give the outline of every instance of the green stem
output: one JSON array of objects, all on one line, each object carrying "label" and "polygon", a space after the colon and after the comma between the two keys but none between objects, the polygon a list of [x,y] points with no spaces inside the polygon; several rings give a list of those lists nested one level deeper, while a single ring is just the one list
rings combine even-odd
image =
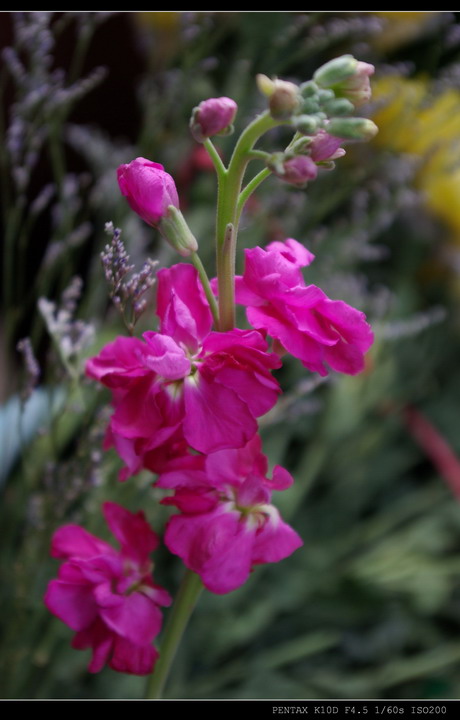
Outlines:
[{"label": "green stem", "polygon": [[220,157],[220,156],[212,142],[208,137],[203,144],[207,151],[214,165],[218,178],[224,177],[227,171]]},{"label": "green stem", "polygon": [[[235,251],[239,222],[238,204],[241,188],[245,171],[255,144],[259,138],[269,130],[283,123],[271,117],[270,112],[266,111],[254,119],[242,133],[236,144],[226,173],[219,176],[219,188],[217,209],[216,234],[217,269],[219,296],[220,331],[226,331],[234,328],[234,293]],[[231,243],[228,239],[228,225],[233,225]],[[231,250],[232,257],[226,257],[227,250]]]},{"label": "green stem", "polygon": [[211,287],[207,273],[199,256],[196,252],[191,254],[190,258],[199,275],[206,297],[210,306],[216,328],[219,327],[219,312],[217,302]]},{"label": "green stem", "polygon": [[258,150],[252,150],[248,153],[249,159],[253,159],[257,160],[258,159],[264,161],[268,158],[270,157],[270,153],[264,151]]},{"label": "green stem", "polygon": [[240,194],[238,201],[237,208],[237,216],[239,221],[242,211],[246,203],[250,196],[255,190],[266,178],[270,176],[271,172],[270,168],[265,168],[257,174],[245,187]]},{"label": "green stem", "polygon": [[161,646],[160,657],[156,664],[154,672],[149,679],[146,694],[146,699],[160,699],[179,644],[183,634],[203,587],[199,576],[189,570],[185,574],[165,629],[164,636]]},{"label": "green stem", "polygon": [[222,250],[221,271],[221,275],[219,279],[219,306],[220,330],[231,330],[235,325],[235,297],[234,282],[235,266],[236,244],[236,235],[233,224],[229,223],[226,228]]}]

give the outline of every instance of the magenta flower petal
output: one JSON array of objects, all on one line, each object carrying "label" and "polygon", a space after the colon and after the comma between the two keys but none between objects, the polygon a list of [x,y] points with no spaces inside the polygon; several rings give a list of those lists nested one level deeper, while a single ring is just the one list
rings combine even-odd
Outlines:
[{"label": "magenta flower petal", "polygon": [[280,253],[282,256],[296,267],[305,267],[310,265],[315,259],[315,255],[293,238],[287,238],[284,242],[276,241],[270,243],[266,246],[266,250]]},{"label": "magenta flower petal", "polygon": [[186,355],[183,349],[169,336],[149,331],[142,334],[147,343],[148,349],[144,356],[144,362],[147,367],[168,380],[178,380],[189,374],[191,366],[190,360]]},{"label": "magenta flower petal", "polygon": [[184,264],[177,264],[168,269],[163,269],[157,273],[157,314],[160,319],[161,327],[161,332],[169,335],[192,350],[196,350],[199,344],[210,332],[212,325],[212,315],[196,271],[193,266]]},{"label": "magenta flower petal", "polygon": [[93,591],[91,585],[83,585],[65,582],[58,580],[53,580],[49,584],[45,597],[45,604],[50,611],[70,627],[73,631],[79,631],[83,629],[93,622],[97,616],[97,606],[93,596]]},{"label": "magenta flower petal", "polygon": [[[102,584],[104,586],[110,587],[111,581],[122,573],[122,562],[118,554],[114,549],[110,547],[110,553],[106,553],[102,555],[96,555],[91,558],[87,558],[78,562],[78,567],[83,578],[88,582],[94,585]],[[71,558],[68,564],[77,563],[76,558]]]},{"label": "magenta flower petal", "polygon": [[111,546],[85,530],[84,528],[76,525],[68,525],[58,529],[53,536],[51,548],[51,555],[56,558],[67,559],[73,557],[77,557],[81,558],[92,557],[97,554],[102,554],[114,551]]},{"label": "magenta flower petal", "polygon": [[269,411],[276,403],[280,390],[276,381],[271,376],[268,380],[263,376],[252,374],[245,369],[226,367],[216,374],[217,381],[229,388],[232,388],[241,400],[245,402],[251,413],[255,417],[260,417]]},{"label": "magenta flower petal", "polygon": [[303,545],[303,542],[297,533],[278,516],[277,512],[265,524],[259,533],[255,535],[253,550],[253,564],[261,564],[269,562],[278,562],[286,558]]},{"label": "magenta flower petal", "polygon": [[[178,509],[185,512],[189,515],[198,514],[209,512],[215,508],[217,504],[216,497],[206,489],[200,491],[197,486],[191,489],[183,488],[179,488],[175,493],[173,497],[166,497],[160,502],[165,505],[173,505]],[[165,476],[164,474],[157,486],[166,487],[165,482]]]},{"label": "magenta flower petal", "polygon": [[329,321],[331,325],[347,343],[356,345],[362,352],[366,352],[372,344],[374,339],[372,331],[369,325],[367,324],[365,315],[361,312],[341,301],[335,301],[325,298],[322,302],[318,303],[318,307],[317,311],[321,316]]},{"label": "magenta flower petal", "polygon": [[284,468],[278,465],[273,468],[272,480],[267,480],[267,485],[275,490],[283,490],[288,488],[292,485],[294,481],[292,475]]},{"label": "magenta flower petal", "polygon": [[147,561],[150,553],[154,551],[158,545],[158,538],[149,525],[146,520],[142,511],[135,514],[131,513],[124,508],[113,502],[107,502],[103,504],[103,513],[108,526],[112,533],[120,544],[122,553],[126,557],[130,557],[135,561],[141,564]]},{"label": "magenta flower petal", "polygon": [[180,556],[188,568],[199,574],[204,584],[209,590],[218,594],[223,594],[234,590],[246,581],[250,573],[252,537],[239,522],[238,513],[217,513],[195,516],[175,516],[169,521],[165,536],[165,542],[170,551]]},{"label": "magenta flower petal", "polygon": [[361,372],[364,368],[364,360],[362,352],[357,345],[352,345],[342,342],[340,342],[336,345],[325,350],[324,358],[330,367],[338,372],[341,372],[353,375]]},{"label": "magenta flower petal", "polygon": [[124,596],[119,604],[100,609],[100,616],[104,623],[118,635],[127,639],[137,645],[145,645],[150,643],[160,631],[162,622],[162,614],[154,601],[144,595],[141,590]]},{"label": "magenta flower petal", "polygon": [[117,387],[124,384],[137,377],[141,377],[148,372],[142,360],[144,346],[142,342],[136,338],[131,338],[119,337],[113,342],[104,347],[97,357],[89,359],[86,364],[86,374],[92,378],[98,380],[109,387]]},{"label": "magenta flower petal", "polygon": [[187,381],[184,385],[185,414],[183,423],[184,435],[191,446],[197,450],[207,454],[219,449],[226,448],[242,447],[257,432],[257,423],[248,406],[234,391],[215,381],[210,377],[200,373],[196,382],[192,380]]},{"label": "magenta flower petal", "polygon": [[76,634],[72,642],[72,648],[82,650],[92,648],[92,657],[88,669],[91,673],[96,673],[101,671],[110,658],[116,636],[110,631],[106,627],[98,618],[92,625]]},{"label": "magenta flower petal", "polygon": [[157,401],[157,396],[161,388],[157,385],[153,385],[147,377],[146,379],[140,382],[133,383],[130,389],[116,405],[115,411],[111,419],[111,424],[113,431],[127,438],[148,438],[165,425],[164,418]]},{"label": "magenta flower petal", "polygon": [[158,652],[153,645],[145,645],[139,646],[120,636],[115,636],[113,654],[109,664],[112,669],[119,672],[142,676],[150,674],[153,670],[155,663],[159,656]]}]

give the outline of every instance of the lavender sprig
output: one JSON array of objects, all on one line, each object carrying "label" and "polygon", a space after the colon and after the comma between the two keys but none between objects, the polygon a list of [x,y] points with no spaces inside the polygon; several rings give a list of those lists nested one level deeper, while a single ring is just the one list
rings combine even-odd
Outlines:
[{"label": "lavender sprig", "polygon": [[110,289],[109,294],[115,306],[118,310],[128,331],[133,334],[135,325],[147,307],[147,300],[143,297],[155,282],[154,272],[159,262],[149,258],[145,261],[140,271],[133,273],[135,266],[130,263],[130,258],[121,239],[121,230],[114,227],[112,221],[105,224],[105,231],[112,236],[112,242],[106,245],[101,257],[105,277]]},{"label": "lavender sprig", "polygon": [[74,380],[78,380],[82,373],[82,364],[81,359],[83,351],[93,342],[95,334],[94,326],[74,318],[82,288],[82,279],[75,276],[63,293],[59,306],[43,297],[38,300],[38,308],[45,321],[48,331],[53,339],[62,361],[69,374]]}]

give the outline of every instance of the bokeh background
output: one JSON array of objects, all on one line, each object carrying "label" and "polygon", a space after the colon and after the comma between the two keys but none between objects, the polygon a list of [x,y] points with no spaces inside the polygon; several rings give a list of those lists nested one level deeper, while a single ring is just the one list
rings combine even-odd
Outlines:
[{"label": "bokeh background", "polygon": [[[203,593],[170,676],[167,698],[460,698],[460,321],[460,16],[449,12],[204,12],[72,13],[30,12],[0,14],[0,169],[3,266],[0,365],[1,618],[0,695],[4,698],[134,698],[143,696],[145,680],[105,670],[95,677],[87,673],[88,653],[70,649],[71,631],[45,610],[41,598],[58,565],[48,557],[50,535],[62,523],[75,522],[108,539],[99,509],[105,499],[144,509],[158,532],[168,517],[147,472],[122,485],[116,480],[120,463],[113,452],[101,451],[109,397],[83,378],[83,360],[124,329],[108,297],[98,255],[108,240],[103,227],[108,220],[118,226],[136,268],[149,256],[164,265],[177,261],[173,253],[121,200],[116,181],[116,166],[141,155],[160,163],[175,177],[186,217],[200,243],[200,253],[212,274],[215,177],[203,152],[187,132],[191,109],[204,98],[227,95],[238,102],[237,132],[265,105],[254,84],[256,72],[303,82],[325,61],[346,52],[376,65],[373,102],[364,110],[381,128],[369,145],[351,145],[337,167],[300,192],[271,177],[257,193],[243,218],[241,248],[295,236],[318,256],[306,279],[367,313],[377,336],[361,376],[319,379],[290,359],[278,374],[285,393],[277,409],[263,420],[263,439],[271,462],[286,465],[297,481],[279,502],[282,513],[303,537],[304,547],[278,566],[259,567],[244,587],[226,597]],[[174,594],[182,573],[180,561],[164,552],[157,553],[156,579]],[[152,304],[138,325],[139,332],[155,325]],[[218,142],[225,158],[231,150],[232,137]],[[281,147],[277,133],[268,138],[268,147]]]}]

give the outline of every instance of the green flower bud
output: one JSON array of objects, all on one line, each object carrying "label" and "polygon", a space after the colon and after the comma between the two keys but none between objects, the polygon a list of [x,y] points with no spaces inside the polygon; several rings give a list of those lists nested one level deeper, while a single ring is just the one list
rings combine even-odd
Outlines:
[{"label": "green flower bud", "polygon": [[302,113],[311,115],[316,113],[320,111],[320,107],[319,103],[315,97],[302,101]]},{"label": "green flower bud", "polygon": [[345,98],[335,98],[325,104],[323,108],[329,117],[341,117],[349,115],[353,113],[354,109],[354,104]]},{"label": "green flower bud", "polygon": [[313,97],[317,95],[319,89],[317,85],[312,81],[308,81],[303,83],[299,86],[299,90],[302,97],[306,99]]},{"label": "green flower bud", "polygon": [[352,55],[346,54],[330,61],[318,68],[313,77],[315,82],[320,86],[324,88],[328,88],[338,84],[346,80],[354,75],[358,62]]},{"label": "green flower bud", "polygon": [[306,135],[313,135],[316,131],[321,123],[320,119],[314,116],[310,115],[301,115],[293,118],[292,123],[293,127],[300,132]]},{"label": "green flower bud", "polygon": [[335,97],[334,91],[329,89],[320,89],[317,95],[318,101],[321,107],[325,103],[331,100]]},{"label": "green flower bud", "polygon": [[378,133],[378,128],[372,120],[365,118],[334,118],[327,124],[327,132],[332,135],[341,138],[349,140],[364,141],[372,139]]}]

